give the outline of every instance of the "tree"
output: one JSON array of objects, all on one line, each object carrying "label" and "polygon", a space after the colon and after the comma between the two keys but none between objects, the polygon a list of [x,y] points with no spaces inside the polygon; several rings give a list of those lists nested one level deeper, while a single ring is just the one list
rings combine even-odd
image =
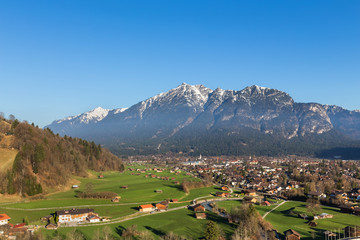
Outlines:
[{"label": "tree", "polygon": [[322,209],[320,204],[319,200],[313,199],[309,199],[305,202],[307,202],[307,206],[306,207],[308,211],[309,212],[314,215],[321,212]]},{"label": "tree", "polygon": [[205,232],[205,240],[218,240],[220,236],[220,231],[218,226],[215,222],[211,221],[210,220],[207,224]]},{"label": "tree", "polygon": [[23,217],[23,222],[26,226],[27,225],[29,224],[29,220],[27,216],[26,215],[24,219]]}]

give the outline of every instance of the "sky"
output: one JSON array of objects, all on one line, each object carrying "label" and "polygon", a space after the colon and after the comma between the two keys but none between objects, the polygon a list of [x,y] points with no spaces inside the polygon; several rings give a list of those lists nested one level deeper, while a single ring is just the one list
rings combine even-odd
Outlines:
[{"label": "sky", "polygon": [[223,1],[201,0],[161,1],[115,0],[111,1],[71,0],[53,1],[43,0],[31,1],[0,1],[0,111],[43,127],[55,120],[85,112],[99,106],[110,109],[130,106],[157,94],[172,89],[184,82],[191,84],[201,84],[212,89],[217,88],[239,90],[251,85],[257,85],[285,91],[297,102],[314,102],[338,105],[350,110],[360,109],[360,0],[335,0],[287,0],[264,1],[252,0]]}]

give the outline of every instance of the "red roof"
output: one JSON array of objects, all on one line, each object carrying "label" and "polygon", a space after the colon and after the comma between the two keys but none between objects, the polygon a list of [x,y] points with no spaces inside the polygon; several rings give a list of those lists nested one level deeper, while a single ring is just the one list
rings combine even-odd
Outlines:
[{"label": "red roof", "polygon": [[151,204],[148,204],[144,205],[140,205],[140,208],[144,209],[147,208],[153,208],[153,205]]},{"label": "red roof", "polygon": [[0,214],[0,221],[5,220],[7,220],[12,219],[6,214]]}]

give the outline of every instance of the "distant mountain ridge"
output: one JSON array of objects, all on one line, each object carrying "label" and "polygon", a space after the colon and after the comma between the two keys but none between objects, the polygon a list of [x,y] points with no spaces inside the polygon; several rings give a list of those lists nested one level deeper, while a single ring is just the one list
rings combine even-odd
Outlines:
[{"label": "distant mountain ridge", "polygon": [[[237,148],[236,152],[250,153],[249,143],[260,136],[275,144],[279,143],[287,145],[291,142],[295,142],[307,145],[317,144],[316,149],[347,144],[360,139],[360,111],[350,111],[337,106],[332,106],[315,103],[297,103],[286,93],[278,90],[254,85],[239,91],[231,90],[224,90],[219,88],[212,90],[202,85],[191,85],[184,83],[175,88],[140,102],[127,109],[118,109],[110,110],[98,108],[86,113],[54,122],[47,127],[60,134],[85,138],[104,144],[120,152],[144,152],[168,151],[195,152],[204,151],[210,154],[214,152],[199,148],[199,141],[209,142],[213,136],[224,137],[224,142],[228,142],[232,139],[239,142],[230,148]],[[233,153],[236,149],[228,150],[220,149],[219,154]],[[315,137],[320,143],[313,142]]]}]

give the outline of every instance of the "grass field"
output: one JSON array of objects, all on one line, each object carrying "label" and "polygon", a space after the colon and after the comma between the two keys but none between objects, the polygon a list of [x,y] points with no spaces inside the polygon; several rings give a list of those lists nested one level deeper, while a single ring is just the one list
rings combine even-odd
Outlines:
[{"label": "grass field", "polygon": [[[0,205],[0,212],[9,213],[12,218],[11,222],[16,223],[20,222],[27,215],[31,223],[38,224],[39,218],[59,210],[75,207],[91,207],[102,216],[107,216],[113,218],[124,216],[136,212],[139,205],[143,203],[155,203],[167,199],[177,198],[181,202],[171,204],[169,208],[188,205],[192,199],[201,196],[207,195],[218,190],[214,187],[191,190],[189,194],[185,194],[180,187],[172,182],[177,181],[181,181],[185,178],[193,178],[183,173],[176,175],[167,171],[160,173],[148,170],[147,174],[151,173],[160,176],[168,176],[176,180],[163,180],[155,178],[146,178],[144,173],[140,175],[133,175],[134,172],[127,171],[123,173],[115,172],[103,172],[104,179],[97,179],[98,172],[91,172],[91,178],[76,178],[80,185],[79,189],[71,189],[67,191],[50,194],[44,200],[25,200],[21,202],[9,203],[5,205]],[[92,183],[94,192],[101,191],[109,191],[118,193],[121,198],[120,203],[113,203],[109,200],[87,199],[80,199],[75,197],[77,191],[84,191],[86,183]],[[163,193],[156,193],[157,188],[163,191]],[[129,187],[127,189],[122,189],[123,184]]]},{"label": "grass field", "polygon": [[288,229],[291,228],[300,233],[303,239],[312,239],[312,231],[316,235],[316,239],[323,238],[323,232],[327,230],[334,231],[334,230],[338,231],[343,228],[349,225],[360,225],[360,217],[348,214],[342,213],[337,209],[330,207],[322,206],[322,212],[334,215],[334,217],[330,219],[325,219],[315,220],[319,224],[315,227],[311,227],[307,224],[309,220],[304,220],[296,216],[296,214],[291,213],[307,213],[306,208],[306,204],[301,202],[287,202],[269,214],[266,218],[274,227],[276,229],[281,233],[282,233]]},{"label": "grass field", "polygon": [[0,172],[1,172],[5,171],[11,168],[16,156],[18,152],[17,150],[13,149],[0,148]]},{"label": "grass field", "polygon": [[[238,200],[230,200],[226,201],[222,201],[216,202],[217,206],[220,208],[226,208],[224,209],[228,212],[233,208],[238,207],[236,206],[241,206],[242,203],[243,205],[242,201]],[[266,206],[254,205],[257,211],[263,216],[264,214],[272,209],[277,206],[278,202],[274,201],[269,201],[273,204],[270,206]]]},{"label": "grass field", "polygon": [[[124,229],[132,225],[137,225],[138,230],[142,231],[146,230],[152,232],[155,238],[170,232],[187,237],[189,239],[198,239],[203,237],[208,220],[199,220],[194,217],[194,212],[187,209],[182,209],[175,211],[141,217],[136,219],[127,221],[119,224],[115,224],[107,225],[113,230],[113,234],[119,237]],[[208,213],[208,219],[217,222],[227,236],[227,240],[232,235],[236,225],[229,223],[222,218],[212,213]],[[83,232],[86,236],[90,237],[94,235],[94,232],[105,227],[103,226],[93,226],[89,227],[79,227],[78,229]],[[63,235],[72,230],[69,228],[62,228],[58,230]],[[44,230],[45,235],[50,235],[54,233],[54,231]]]}]

